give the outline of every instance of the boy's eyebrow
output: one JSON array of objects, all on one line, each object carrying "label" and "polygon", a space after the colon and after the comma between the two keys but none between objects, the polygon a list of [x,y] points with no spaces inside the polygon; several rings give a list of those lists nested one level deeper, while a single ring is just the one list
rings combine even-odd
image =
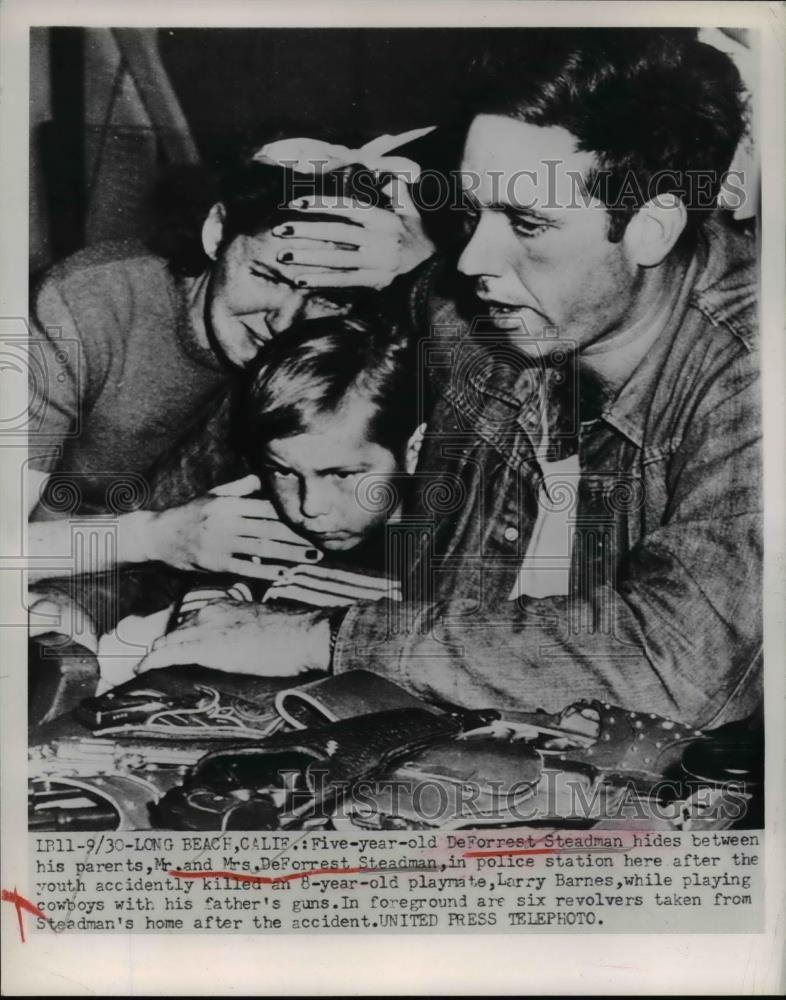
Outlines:
[{"label": "boy's eyebrow", "polygon": [[361,462],[355,464],[321,468],[315,471],[320,475],[327,475],[338,472],[356,472],[367,471],[371,466],[366,462]]},{"label": "boy's eyebrow", "polygon": [[[371,467],[370,463],[366,462],[359,462],[359,463],[348,465],[341,465],[325,467],[314,470],[318,475],[327,475],[339,472],[357,472],[368,471]],[[279,471],[288,472],[294,471],[291,468],[269,457],[265,457],[264,466],[274,468]]]},{"label": "boy's eyebrow", "polygon": [[279,471],[289,472],[293,470],[286,466],[269,457],[265,457],[263,461],[263,467],[269,467],[274,468]]}]

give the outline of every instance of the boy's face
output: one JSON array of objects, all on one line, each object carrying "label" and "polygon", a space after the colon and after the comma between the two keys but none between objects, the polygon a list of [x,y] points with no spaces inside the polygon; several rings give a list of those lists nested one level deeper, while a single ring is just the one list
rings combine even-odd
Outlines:
[{"label": "boy's face", "polygon": [[391,511],[391,503],[379,503],[380,496],[386,499],[397,489],[393,479],[406,471],[392,452],[368,438],[367,428],[375,407],[366,399],[354,394],[344,401],[339,410],[324,414],[303,434],[271,441],[265,448],[264,465],[273,500],[283,519],[298,533],[312,540],[316,546],[327,551],[346,551],[355,547],[376,528],[385,522]]}]

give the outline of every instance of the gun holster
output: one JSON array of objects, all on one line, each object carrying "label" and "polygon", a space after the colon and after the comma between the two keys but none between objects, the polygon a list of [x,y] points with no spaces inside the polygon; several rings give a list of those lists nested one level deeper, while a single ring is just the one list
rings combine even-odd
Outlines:
[{"label": "gun holster", "polygon": [[[290,687],[284,679],[240,678],[192,667],[158,670],[83,705],[77,717],[94,731],[92,739],[76,739],[56,755],[50,746],[39,747],[35,774],[48,783],[63,773],[78,784],[75,795],[94,783],[120,816],[120,829],[153,827],[178,830],[331,828],[349,830],[464,828],[482,825],[633,826],[637,823],[653,829],[723,829],[755,812],[762,784],[760,725],[732,725],[707,733],[675,721],[597,701],[578,701],[558,713],[473,711],[446,705],[429,705],[382,677],[360,670]],[[48,823],[82,822],[79,815],[51,819],[47,786],[38,789],[34,812],[40,830]],[[134,777],[134,791],[107,795],[106,782]],[[633,820],[627,812],[631,792],[636,796]]]},{"label": "gun holster", "polygon": [[296,732],[274,734],[252,746],[223,749],[207,753],[187,777],[182,787],[170,791],[150,811],[155,826],[173,829],[281,829],[309,817],[323,817],[357,781],[380,773],[401,757],[457,733],[461,726],[455,718],[420,707],[373,713]]},{"label": "gun holster", "polygon": [[100,675],[98,660],[90,650],[61,633],[50,632],[30,639],[28,643],[28,725],[32,730],[70,711],[83,700],[95,695]]}]

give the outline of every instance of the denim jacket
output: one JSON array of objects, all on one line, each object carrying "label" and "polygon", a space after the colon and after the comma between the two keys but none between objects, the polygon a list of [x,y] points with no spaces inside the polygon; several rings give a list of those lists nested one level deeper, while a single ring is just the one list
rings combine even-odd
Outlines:
[{"label": "denim jacket", "polygon": [[[334,671],[370,668],[427,697],[472,707],[557,710],[580,697],[599,698],[632,710],[648,710],[698,726],[711,726],[750,714],[761,698],[761,480],[759,366],[755,335],[757,286],[753,242],[713,216],[700,230],[688,285],[662,334],[614,398],[592,397],[580,366],[544,341],[542,363],[528,365],[463,319],[450,287],[456,276],[433,260],[414,283],[409,302],[421,339],[419,378],[429,378],[437,395],[405,517],[388,531],[388,571],[406,580],[406,601],[353,606],[340,629],[333,657]],[[550,482],[549,502],[566,508],[568,591],[545,597],[515,596],[515,587],[537,517],[545,454],[555,461],[577,453],[579,474]]]}]

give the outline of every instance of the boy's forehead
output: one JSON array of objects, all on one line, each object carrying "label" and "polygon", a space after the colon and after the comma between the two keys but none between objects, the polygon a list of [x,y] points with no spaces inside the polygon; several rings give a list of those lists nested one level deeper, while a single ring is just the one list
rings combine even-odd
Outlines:
[{"label": "boy's forehead", "polygon": [[296,455],[313,461],[315,467],[336,464],[348,464],[358,456],[367,455],[381,447],[372,437],[373,418],[379,409],[368,397],[359,392],[353,392],[346,397],[337,408],[325,410],[315,406],[303,414],[304,430],[300,433],[290,437],[271,440],[264,448],[271,458]]},{"label": "boy's forehead", "polygon": [[317,400],[310,406],[304,404],[300,420],[304,426],[303,434],[315,438],[333,438],[346,441],[349,446],[358,446],[368,442],[372,420],[378,411],[377,407],[368,396],[358,391],[351,391],[334,407],[323,408]]}]

